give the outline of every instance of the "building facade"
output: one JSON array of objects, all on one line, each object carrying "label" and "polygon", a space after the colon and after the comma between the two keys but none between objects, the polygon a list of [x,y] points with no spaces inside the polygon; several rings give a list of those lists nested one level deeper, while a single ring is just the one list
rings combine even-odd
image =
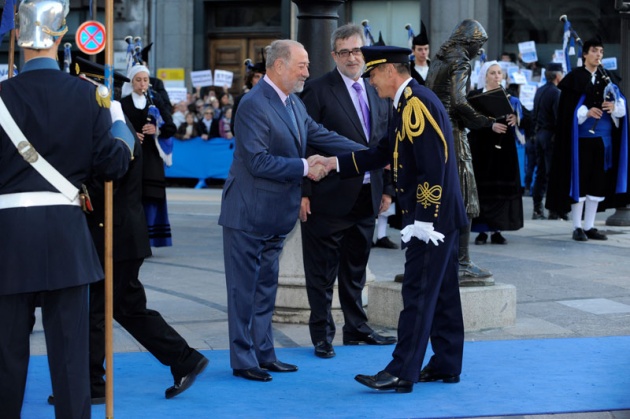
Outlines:
[{"label": "building facade", "polygon": [[[317,4],[328,10],[326,18],[337,20],[338,24],[368,20],[373,35],[377,40],[380,33],[387,45],[406,46],[408,41],[405,27],[408,23],[418,33],[421,19],[428,29],[432,56],[449,36],[453,28],[464,18],[475,18],[486,28],[489,40],[485,48],[489,59],[497,58],[502,51],[518,54],[518,42],[535,41],[540,64],[550,62],[553,51],[561,48],[563,27],[559,19],[561,15],[567,15],[580,36],[585,40],[597,34],[604,40],[606,56],[616,56],[621,63],[622,16],[615,7],[629,2],[613,0],[549,0],[542,2],[523,0],[314,0],[307,1],[275,0],[114,0],[116,67],[120,67],[127,45],[124,38],[128,35],[141,37],[145,45],[150,42],[154,44],[149,57],[149,68],[183,68],[186,75],[186,86],[191,89],[189,71],[221,68],[234,72],[233,92],[237,92],[240,87],[244,61],[247,57],[259,62],[262,48],[274,39],[285,38],[297,39],[299,25],[312,17],[298,7],[299,3],[312,5]],[[90,0],[71,0],[71,13],[68,20],[70,31],[64,38],[64,42],[74,43],[74,32],[80,23],[94,16],[103,22],[104,0],[97,1],[98,10],[90,10]],[[310,65],[314,76],[320,74],[332,67],[332,59],[321,57]],[[312,43],[329,49],[328,33],[311,33],[303,36],[321,37],[321,41],[314,39]],[[0,46],[0,62],[6,63],[8,44],[6,39]]]}]

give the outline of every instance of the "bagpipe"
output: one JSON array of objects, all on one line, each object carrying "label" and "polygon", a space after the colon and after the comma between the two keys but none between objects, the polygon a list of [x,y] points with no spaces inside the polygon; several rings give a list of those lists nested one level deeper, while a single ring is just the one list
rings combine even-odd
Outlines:
[{"label": "bagpipe", "polygon": [[[576,43],[578,46],[578,58],[577,65],[581,66],[583,41],[574,29],[568,19],[567,15],[562,15],[559,19],[564,24],[563,41],[563,48],[565,52],[565,64],[568,73],[571,69],[569,55],[575,55],[574,47]],[[604,81],[606,85],[603,94],[603,101],[616,102],[618,98],[622,97],[619,87],[613,83],[601,64],[597,65],[597,71]],[[591,129],[589,129],[589,133],[594,134],[600,119],[596,119]]]},{"label": "bagpipe", "polygon": [[[142,39],[138,36],[134,37],[130,36],[126,36],[125,41],[127,44],[127,57],[126,61],[127,65],[127,75],[132,67],[138,65],[145,65],[142,55],[143,48],[142,43]],[[158,108],[155,104],[154,101],[155,94],[151,88],[151,84],[149,83],[148,90],[142,91],[149,105],[147,117],[147,122],[155,125],[158,129],[165,123]]]}]

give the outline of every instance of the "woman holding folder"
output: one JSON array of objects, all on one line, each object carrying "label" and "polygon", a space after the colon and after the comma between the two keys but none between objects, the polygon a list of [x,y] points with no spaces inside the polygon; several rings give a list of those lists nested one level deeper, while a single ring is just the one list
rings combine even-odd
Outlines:
[{"label": "woman holding folder", "polygon": [[[504,73],[496,60],[484,63],[479,74],[479,86],[484,86],[469,93],[469,103],[474,106],[477,101],[481,105],[478,110],[497,120],[492,127],[484,128],[470,131],[468,136],[472,154],[474,170],[480,204],[480,215],[472,221],[472,230],[479,233],[475,240],[475,244],[486,244],[489,232],[493,232],[490,237],[492,244],[508,244],[501,231],[517,230],[523,227],[522,189],[518,159],[515,140],[524,141],[524,137],[518,126],[522,115],[520,100],[515,97],[507,95],[500,85]],[[473,100],[476,95],[479,101]]]}]

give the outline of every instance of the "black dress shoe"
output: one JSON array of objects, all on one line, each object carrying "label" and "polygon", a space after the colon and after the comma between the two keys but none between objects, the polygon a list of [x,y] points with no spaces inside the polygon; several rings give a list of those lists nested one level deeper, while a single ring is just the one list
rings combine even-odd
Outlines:
[{"label": "black dress shoe", "polygon": [[588,238],[586,234],[582,228],[576,228],[573,232],[572,238],[576,241],[588,241]]},{"label": "black dress shoe", "polygon": [[607,236],[601,233],[595,228],[590,228],[592,229],[587,230],[584,232],[588,239],[597,240],[607,240]]},{"label": "black dress shoe", "polygon": [[445,383],[456,383],[460,382],[460,376],[458,375],[440,373],[434,370],[428,365],[421,371],[419,381],[422,382],[432,382],[441,380]]},{"label": "black dress shoe", "polygon": [[503,245],[507,244],[507,240],[502,236],[500,232],[496,232],[491,235],[491,243],[494,244],[498,244]]},{"label": "black dress shoe", "polygon": [[[91,405],[102,405],[106,403],[106,399],[105,395],[92,395],[91,398]],[[49,395],[47,401],[49,405],[54,405],[55,403],[55,399],[54,395]]]},{"label": "black dress shoe", "polygon": [[278,360],[273,362],[261,363],[259,367],[263,370],[266,370],[274,372],[294,372],[298,370],[298,367],[295,365],[284,363]]},{"label": "black dress shoe", "polygon": [[376,241],[373,246],[374,247],[379,247],[389,249],[396,249],[400,248],[394,243],[386,236],[384,236]]},{"label": "black dress shoe", "polygon": [[382,336],[375,332],[370,333],[372,334],[352,335],[348,334],[344,334],[343,339],[343,345],[357,345],[363,343],[371,345],[387,345],[394,344],[398,341],[395,337],[389,336]]},{"label": "black dress shoe", "polygon": [[272,376],[268,373],[257,367],[247,369],[233,369],[233,375],[235,376],[244,378],[249,380],[267,382],[272,380]]},{"label": "black dress shoe", "polygon": [[188,389],[195,381],[198,375],[204,371],[209,362],[207,358],[203,356],[197,363],[192,371],[185,375],[181,377],[175,377],[174,381],[174,385],[170,387],[165,390],[165,395],[166,399],[170,399],[178,395]]},{"label": "black dress shoe", "polygon": [[360,375],[355,376],[355,380],[366,386],[376,390],[393,390],[399,393],[410,393],[413,389],[413,383],[410,381],[400,379],[384,371],[380,371],[376,376]]},{"label": "black dress shoe", "polygon": [[335,356],[336,354],[334,350],[333,346],[330,342],[324,341],[320,341],[316,343],[314,351],[316,356],[322,358],[331,358]]},{"label": "black dress shoe", "polygon": [[483,233],[479,233],[479,234],[475,239],[474,243],[476,244],[474,245],[481,245],[486,244],[488,237],[486,233],[482,232]]}]

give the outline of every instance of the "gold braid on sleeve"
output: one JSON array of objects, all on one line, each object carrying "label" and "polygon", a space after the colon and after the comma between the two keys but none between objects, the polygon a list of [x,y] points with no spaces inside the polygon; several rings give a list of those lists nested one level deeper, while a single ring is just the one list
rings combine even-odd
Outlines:
[{"label": "gold braid on sleeve", "polygon": [[394,182],[397,182],[398,158],[398,143],[408,139],[413,145],[413,139],[420,136],[424,131],[427,119],[442,141],[444,147],[445,161],[448,161],[448,151],[445,138],[441,129],[426,107],[418,97],[412,97],[412,91],[410,87],[406,87],[403,93],[407,102],[402,112],[402,127],[396,134],[396,139],[393,156],[394,162],[393,174],[394,176]]}]

